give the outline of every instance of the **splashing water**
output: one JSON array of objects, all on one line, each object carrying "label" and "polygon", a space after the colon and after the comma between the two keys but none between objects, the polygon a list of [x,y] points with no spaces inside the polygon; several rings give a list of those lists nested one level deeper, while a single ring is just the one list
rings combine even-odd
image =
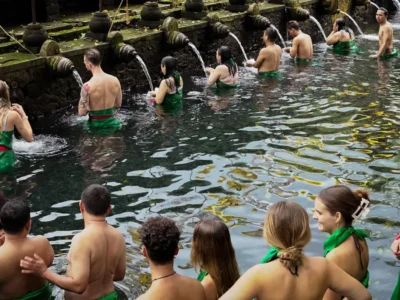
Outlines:
[{"label": "splashing water", "polygon": [[345,12],[340,10],[340,14],[341,13],[345,15],[353,22],[357,29],[360,33],[362,36],[363,34],[363,33],[361,29],[357,23],[350,15]]},{"label": "splashing water", "polygon": [[82,78],[80,76],[77,70],[74,69],[72,73],[73,75],[73,76],[78,84],[81,89],[83,85],[83,83]]},{"label": "splashing water", "polygon": [[205,73],[205,74],[207,78],[207,73],[205,71],[205,65],[200,53],[193,43],[190,42],[188,45],[190,46],[197,56],[200,62],[201,62],[202,68]]},{"label": "splashing water", "polygon": [[370,4],[374,6],[378,9],[379,9],[379,6],[373,2],[371,1],[369,1]]},{"label": "splashing water", "polygon": [[155,90],[154,89],[151,78],[145,63],[139,55],[136,55],[136,58],[140,64],[142,68],[143,72],[144,72],[149,84],[150,88],[151,91]]},{"label": "splashing water", "polygon": [[285,42],[278,29],[272,24],[270,26],[276,31],[280,39],[283,46],[283,47],[287,47],[286,46]]},{"label": "splashing water", "polygon": [[236,40],[240,47],[244,57],[247,62],[248,60],[248,58],[244,49],[239,39],[231,32],[229,32],[229,35],[233,37]]},{"label": "splashing water", "polygon": [[326,36],[323,29],[321,25],[318,21],[317,19],[310,15],[310,20],[311,20],[316,24],[323,35],[324,39],[325,40],[326,40]]},{"label": "splashing water", "polygon": [[400,10],[400,4],[399,0],[393,0],[393,4],[395,5],[397,10]]},{"label": "splashing water", "polygon": [[59,154],[59,153],[69,146],[65,139],[54,136],[48,135],[37,135],[31,143],[29,143],[21,139],[15,139],[13,143],[13,148],[16,154],[29,157],[38,156],[46,156],[46,157]]}]

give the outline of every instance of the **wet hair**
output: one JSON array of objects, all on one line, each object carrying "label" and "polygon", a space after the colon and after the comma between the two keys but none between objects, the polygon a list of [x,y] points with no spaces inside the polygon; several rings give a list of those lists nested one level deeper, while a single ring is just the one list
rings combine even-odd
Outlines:
[{"label": "wet hair", "polygon": [[325,206],[331,215],[333,215],[338,212],[342,215],[346,227],[351,226],[353,222],[352,214],[357,210],[360,205],[363,198],[370,201],[368,192],[365,190],[357,190],[353,191],[346,186],[342,185],[337,185],[326,188],[319,193],[318,197]]},{"label": "wet hair", "polygon": [[379,9],[377,9],[383,11],[385,16],[387,17],[388,15],[388,10],[387,9],[383,7],[379,7]]},{"label": "wet hair", "polygon": [[300,31],[300,27],[298,22],[293,20],[292,20],[288,22],[288,26],[287,24],[289,30],[293,29],[298,31],[299,29]]},{"label": "wet hair", "polygon": [[18,200],[13,200],[11,201],[7,201],[2,208],[0,212],[0,221],[2,224],[4,231],[9,234],[17,234],[22,232],[27,223],[30,219],[30,207],[26,201]]},{"label": "wet hair", "polygon": [[85,209],[89,214],[96,216],[104,216],[109,208],[111,204],[110,193],[107,188],[101,185],[97,184],[93,184],[89,186],[82,192],[81,199]]},{"label": "wet hair", "polygon": [[[5,197],[3,192],[1,190],[0,193],[0,212],[2,208],[8,200]],[[2,224],[1,223],[0,221],[0,230],[4,229],[3,228]]]},{"label": "wet hair", "polygon": [[146,248],[148,256],[152,262],[161,265],[172,263],[174,258],[175,252],[178,246],[180,236],[180,232],[173,220],[160,216],[158,217],[150,217],[142,226],[139,230],[139,236],[142,243]]},{"label": "wet hair", "polygon": [[309,217],[305,209],[295,202],[287,201],[280,201],[271,206],[271,207],[265,218],[264,229],[264,238],[270,246],[278,248],[280,261],[284,266],[289,268],[292,273],[292,268],[296,269],[298,267],[302,265],[304,256],[303,249],[311,240],[311,230],[309,224]]},{"label": "wet hair", "polygon": [[232,54],[230,48],[227,46],[220,46],[217,51],[218,53],[221,57],[221,64],[223,64],[227,66],[230,75],[235,76],[235,73],[236,75],[238,69],[237,65],[233,60]]},{"label": "wet hair", "polygon": [[0,123],[1,129],[3,126],[3,122],[7,114],[11,108],[11,104],[10,97],[9,87],[5,81],[0,80]]},{"label": "wet hair", "polygon": [[345,21],[343,18],[339,18],[335,20],[335,22],[338,27],[338,31],[342,31],[342,30],[350,34],[350,38],[353,39],[354,37],[354,33],[351,29],[346,26]]},{"label": "wet hair", "polygon": [[191,262],[196,271],[201,270],[205,271],[210,275],[216,286],[218,297],[219,298],[232,287],[235,282],[239,279],[240,275],[234,249],[232,245],[229,230],[225,223],[220,219],[216,217],[207,217],[198,222],[195,227],[193,236],[191,254]]},{"label": "wet hair", "polygon": [[[162,59],[161,64],[163,66],[165,66],[166,70],[166,74],[164,75],[165,81],[167,85],[170,89],[174,87],[180,87],[181,77],[181,75],[176,71],[177,63],[175,58],[171,56],[167,56]],[[172,77],[173,81],[173,83],[171,82],[170,77]]]},{"label": "wet hair", "polygon": [[278,38],[278,34],[277,34],[276,30],[272,29],[274,28],[269,27],[265,30],[265,34],[268,36],[268,40],[269,40],[274,43],[275,43]]},{"label": "wet hair", "polygon": [[91,48],[86,51],[84,57],[85,55],[86,60],[87,60],[95,66],[100,66],[101,62],[101,56],[100,52],[96,49],[95,48]]}]

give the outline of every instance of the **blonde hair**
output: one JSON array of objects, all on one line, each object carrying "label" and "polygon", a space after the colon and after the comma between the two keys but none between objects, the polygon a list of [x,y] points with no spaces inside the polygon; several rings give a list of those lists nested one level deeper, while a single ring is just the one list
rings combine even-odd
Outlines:
[{"label": "blonde hair", "polygon": [[272,206],[266,216],[264,226],[264,238],[270,246],[278,248],[280,261],[285,267],[292,268],[296,268],[302,265],[304,256],[303,249],[311,240],[311,232],[309,224],[309,217],[306,211],[297,203],[289,201],[280,201],[273,205]]},{"label": "blonde hair", "polygon": [[0,80],[0,126],[0,132],[2,128],[4,120],[7,114],[11,109],[11,105],[10,98],[9,88],[6,82]]},{"label": "blonde hair", "polygon": [[191,262],[196,271],[202,270],[207,272],[211,277],[215,284],[217,289],[218,298],[220,298],[224,293],[230,289],[240,276],[234,250],[231,241],[229,230],[225,223],[217,217],[209,217],[203,219],[197,223],[194,230],[191,254]]}]

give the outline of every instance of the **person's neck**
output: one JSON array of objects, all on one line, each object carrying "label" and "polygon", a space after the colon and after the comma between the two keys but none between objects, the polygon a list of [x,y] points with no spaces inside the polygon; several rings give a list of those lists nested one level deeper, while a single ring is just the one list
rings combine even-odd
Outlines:
[{"label": "person's neck", "polygon": [[336,230],[349,227],[351,226],[345,226],[344,224],[339,226],[338,226],[329,231],[330,232],[328,232],[331,236]]},{"label": "person's neck", "polygon": [[265,46],[266,44],[266,47],[275,45],[275,43],[270,41],[266,41]]},{"label": "person's neck", "polygon": [[160,265],[150,262],[151,277],[153,281],[159,278],[160,280],[161,278],[161,277],[169,275],[174,273],[174,270],[173,263],[171,263],[164,265]]},{"label": "person's neck", "polygon": [[380,25],[381,26],[386,25],[387,24],[387,20],[385,20],[381,22]]},{"label": "person's neck", "polygon": [[91,70],[93,76],[102,74],[103,72],[102,68],[100,67],[102,66],[96,66],[98,67],[93,67]]},{"label": "person's neck", "polygon": [[105,216],[97,216],[91,215],[86,213],[84,216],[84,220],[85,228],[91,225],[99,225],[106,224],[106,221]]},{"label": "person's neck", "polygon": [[25,230],[20,233],[15,234],[11,234],[5,233],[5,242],[13,243],[22,241],[27,238],[27,234],[25,231]]}]

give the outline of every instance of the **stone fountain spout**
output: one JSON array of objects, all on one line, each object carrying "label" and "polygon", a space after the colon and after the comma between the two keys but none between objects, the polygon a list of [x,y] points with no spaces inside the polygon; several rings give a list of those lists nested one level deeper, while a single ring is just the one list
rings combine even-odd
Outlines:
[{"label": "stone fountain spout", "polygon": [[294,20],[300,22],[308,20],[310,17],[310,12],[307,10],[299,6],[297,7],[287,7],[287,12],[289,21],[290,20]]},{"label": "stone fountain spout", "polygon": [[66,75],[72,73],[75,69],[75,67],[71,60],[65,57],[59,56],[52,56],[47,59],[47,65],[51,71],[52,72],[59,75]]},{"label": "stone fountain spout", "polygon": [[252,25],[253,28],[259,30],[264,30],[268,28],[271,24],[271,23],[267,17],[260,15],[257,15],[253,16],[249,16],[251,21]]},{"label": "stone fountain spout", "polygon": [[121,33],[116,31],[112,31],[107,37],[107,41],[110,45],[113,52],[114,57],[115,57],[120,60],[127,62],[129,62],[137,56],[137,52],[136,52],[135,48],[128,44],[125,44]]},{"label": "stone fountain spout", "polygon": [[230,32],[230,31],[227,25],[221,23],[221,22],[217,22],[213,24],[212,23],[211,28],[213,32],[217,37],[222,39],[228,37]]},{"label": "stone fountain spout", "polygon": [[169,17],[164,20],[161,29],[164,33],[166,37],[168,44],[176,46],[185,46],[189,44],[189,39],[186,35],[179,31],[179,26],[178,22],[175,18],[171,17]]}]

